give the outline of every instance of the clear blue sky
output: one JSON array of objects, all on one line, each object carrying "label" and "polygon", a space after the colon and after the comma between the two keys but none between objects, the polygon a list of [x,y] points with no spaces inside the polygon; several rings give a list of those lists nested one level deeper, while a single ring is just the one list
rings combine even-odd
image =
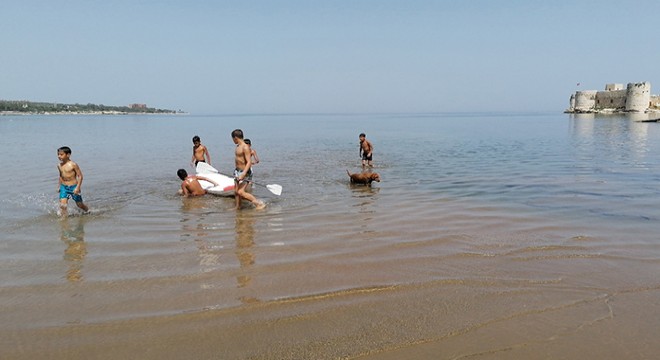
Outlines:
[{"label": "clear blue sky", "polygon": [[160,108],[180,109],[195,113],[406,112],[565,110],[570,94],[577,89],[603,89],[606,83],[651,82],[654,95],[660,92],[660,0],[614,1],[458,0],[454,1],[382,0],[284,0],[280,1],[122,0],[4,0],[0,10],[0,99],[115,105],[141,103]]}]

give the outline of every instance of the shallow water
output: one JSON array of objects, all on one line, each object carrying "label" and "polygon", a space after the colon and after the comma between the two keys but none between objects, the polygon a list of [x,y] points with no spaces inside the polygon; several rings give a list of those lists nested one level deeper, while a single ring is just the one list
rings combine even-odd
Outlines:
[{"label": "shallow water", "polygon": [[[0,202],[1,351],[11,358],[131,357],[142,358],[175,358],[194,353],[199,358],[456,358],[478,356],[486,358],[574,357],[591,358],[648,358],[660,349],[653,337],[660,324],[660,239],[660,124],[636,122],[633,117],[548,114],[388,114],[376,115],[83,116],[0,116],[0,143],[7,175],[0,183],[6,191]],[[231,173],[233,148],[230,132],[242,127],[263,161],[254,168],[256,181],[284,186],[280,198],[257,186],[252,192],[268,203],[266,210],[232,210],[233,199],[214,197],[183,199],[178,196],[177,168],[190,168],[191,136],[199,134],[221,172]],[[81,216],[71,203],[67,220],[57,218],[57,147],[68,145],[85,175],[83,196],[92,213]],[[349,185],[345,170],[360,171],[357,136],[362,131],[375,144],[374,161],[383,181],[371,187]]]}]

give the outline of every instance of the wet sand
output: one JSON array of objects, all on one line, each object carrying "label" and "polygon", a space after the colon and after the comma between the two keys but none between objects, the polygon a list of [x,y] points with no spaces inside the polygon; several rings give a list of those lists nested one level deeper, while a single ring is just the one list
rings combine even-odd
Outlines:
[{"label": "wet sand", "polygon": [[[425,221],[380,219],[391,224],[369,233],[370,245],[329,231],[324,235],[349,243],[332,254],[323,243],[264,247],[280,235],[260,232],[259,222],[270,216],[246,212],[236,216],[235,247],[197,252],[199,266],[207,271],[191,275],[174,275],[118,281],[69,281],[67,285],[37,286],[2,290],[25,300],[4,307],[2,337],[3,359],[133,358],[148,359],[178,358],[223,359],[458,359],[464,358],[507,359],[551,358],[636,359],[653,358],[660,349],[656,337],[660,322],[660,286],[657,281],[658,259],[644,258],[641,245],[632,248],[610,246],[606,235],[559,237],[567,230],[532,222],[533,218],[494,217],[471,224],[490,229],[487,234],[454,234],[454,225],[469,220],[463,216],[436,214],[441,220],[451,219],[444,231]],[[220,260],[230,255],[237,266],[230,271],[213,267],[213,252]],[[167,262],[181,264],[188,260],[175,258],[150,260],[150,265]],[[336,214],[335,224],[348,220]],[[501,230],[519,228],[515,233]],[[387,241],[401,237],[409,240]]]},{"label": "wet sand", "polygon": [[80,324],[2,332],[4,359],[134,358],[147,359],[179,358],[274,359],[398,359],[405,358],[428,359],[484,358],[528,359],[533,358],[651,359],[660,351],[657,339],[658,320],[648,318],[658,314],[659,288],[628,286],[613,289],[565,283],[558,278],[536,281],[516,279],[500,280],[479,276],[472,279],[450,280],[399,286],[395,285],[353,289],[309,296],[260,302],[256,300],[236,308],[204,311],[188,314],[157,316],[120,321]]}]

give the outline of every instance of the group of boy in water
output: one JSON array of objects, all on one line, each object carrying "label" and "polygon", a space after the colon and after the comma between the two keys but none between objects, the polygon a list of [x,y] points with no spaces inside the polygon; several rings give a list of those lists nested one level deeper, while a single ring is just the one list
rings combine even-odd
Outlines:
[{"label": "group of boy in water", "polygon": [[[242,200],[246,200],[252,203],[256,209],[263,209],[266,205],[263,201],[259,200],[247,190],[252,180],[252,166],[260,162],[255,150],[251,148],[251,143],[250,139],[245,139],[242,129],[237,129],[231,132],[232,141],[236,144],[235,153],[234,188],[236,209],[240,209]],[[57,212],[63,216],[67,216],[67,206],[69,198],[73,199],[78,207],[85,212],[89,211],[88,207],[83,201],[81,194],[83,178],[83,174],[78,164],[71,160],[71,148],[64,146],[57,150],[58,158],[59,184],[58,189],[61,209]],[[186,169],[178,169],[177,174],[182,181],[180,194],[186,196],[200,196],[206,193],[199,182],[200,179],[218,185],[210,179],[199,175],[188,175]],[[200,162],[211,164],[211,158],[207,148],[201,142],[200,136],[194,136],[191,163],[195,166]],[[365,133],[360,133],[359,138],[359,147],[362,166],[373,166],[372,159],[373,145],[367,140]]]},{"label": "group of boy in water", "polygon": [[[234,188],[236,209],[239,209],[241,205],[241,200],[246,200],[252,203],[256,209],[262,209],[266,206],[264,202],[258,199],[248,192],[248,187],[252,181],[252,166],[258,163],[259,161],[256,151],[251,148],[251,143],[249,139],[244,139],[243,131],[239,129],[235,129],[231,134],[233,140],[236,145],[235,153]],[[197,196],[204,195],[206,192],[202,187],[198,180],[204,180],[216,185],[218,184],[205,177],[198,175],[188,175],[185,169],[179,169],[177,174],[182,181],[180,193],[185,196]],[[199,136],[193,137],[193,154],[190,162],[195,166],[200,162],[211,163],[210,155],[206,146],[202,145]]]}]

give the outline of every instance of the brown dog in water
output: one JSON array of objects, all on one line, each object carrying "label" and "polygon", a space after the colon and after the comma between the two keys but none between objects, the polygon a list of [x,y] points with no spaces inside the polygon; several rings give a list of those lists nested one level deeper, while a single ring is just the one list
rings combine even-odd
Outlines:
[{"label": "brown dog in water", "polygon": [[373,181],[380,182],[380,177],[378,173],[359,173],[351,174],[347,169],[347,173],[350,178],[350,182],[354,184],[361,184],[368,185],[370,186]]}]

